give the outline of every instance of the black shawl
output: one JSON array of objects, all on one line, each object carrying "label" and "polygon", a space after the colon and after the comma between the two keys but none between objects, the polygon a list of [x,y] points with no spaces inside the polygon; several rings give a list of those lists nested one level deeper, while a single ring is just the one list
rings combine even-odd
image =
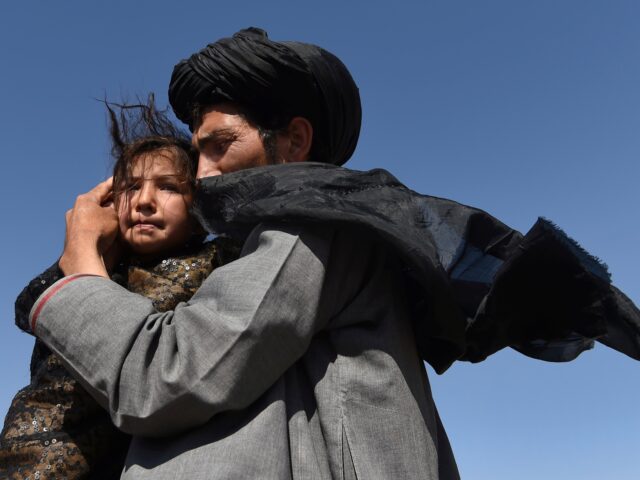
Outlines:
[{"label": "black shawl", "polygon": [[196,216],[210,232],[241,233],[264,221],[342,225],[364,229],[388,245],[402,259],[406,272],[406,284],[414,313],[416,337],[421,355],[441,374],[457,359],[479,361],[509,345],[529,356],[550,361],[568,361],[592,346],[595,339],[640,360],[640,311],[626,296],[611,285],[607,268],[546,219],[540,219],[524,236],[483,211],[448,200],[419,194],[410,190],[383,169],[361,172],[319,163],[302,163],[255,168],[201,180],[195,203]]}]

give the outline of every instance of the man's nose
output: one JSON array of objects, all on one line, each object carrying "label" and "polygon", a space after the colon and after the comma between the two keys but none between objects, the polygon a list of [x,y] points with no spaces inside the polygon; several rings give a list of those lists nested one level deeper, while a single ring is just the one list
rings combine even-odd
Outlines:
[{"label": "man's nose", "polygon": [[213,176],[217,176],[222,174],[218,162],[214,161],[202,154],[200,154],[198,162],[197,174],[196,175],[197,179]]}]

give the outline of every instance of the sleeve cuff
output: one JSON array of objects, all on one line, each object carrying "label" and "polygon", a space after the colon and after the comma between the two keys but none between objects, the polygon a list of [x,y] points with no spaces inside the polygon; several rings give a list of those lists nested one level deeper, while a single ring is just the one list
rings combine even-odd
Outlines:
[{"label": "sleeve cuff", "polygon": [[69,276],[64,277],[56,282],[43,292],[34,304],[31,310],[29,318],[29,323],[32,333],[35,334],[39,316],[47,302],[63,288],[68,284],[80,278],[87,277],[95,277],[98,275],[90,274],[74,274]]}]

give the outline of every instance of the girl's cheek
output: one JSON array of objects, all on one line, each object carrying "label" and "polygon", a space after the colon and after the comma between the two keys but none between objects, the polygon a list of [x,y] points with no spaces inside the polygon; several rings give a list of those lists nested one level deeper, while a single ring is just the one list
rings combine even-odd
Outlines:
[{"label": "girl's cheek", "polygon": [[121,200],[118,204],[116,210],[117,215],[120,221],[122,221],[128,217],[130,213],[130,203],[128,200],[122,199]]},{"label": "girl's cheek", "polygon": [[131,220],[130,212],[127,210],[119,208],[117,212],[118,218],[119,228],[121,232],[124,232],[128,227]]}]

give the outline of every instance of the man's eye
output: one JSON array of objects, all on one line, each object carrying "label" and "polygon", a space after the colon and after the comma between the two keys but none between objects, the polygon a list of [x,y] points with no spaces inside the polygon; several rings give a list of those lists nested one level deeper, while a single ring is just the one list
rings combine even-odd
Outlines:
[{"label": "man's eye", "polygon": [[224,155],[235,139],[231,138],[227,138],[223,139],[221,138],[219,139],[208,139],[201,147],[201,151],[206,154],[220,156]]},{"label": "man's eye", "polygon": [[218,142],[218,149],[223,152],[226,152],[230,146],[233,142],[233,140],[232,139],[228,139],[226,140],[222,140]]}]

